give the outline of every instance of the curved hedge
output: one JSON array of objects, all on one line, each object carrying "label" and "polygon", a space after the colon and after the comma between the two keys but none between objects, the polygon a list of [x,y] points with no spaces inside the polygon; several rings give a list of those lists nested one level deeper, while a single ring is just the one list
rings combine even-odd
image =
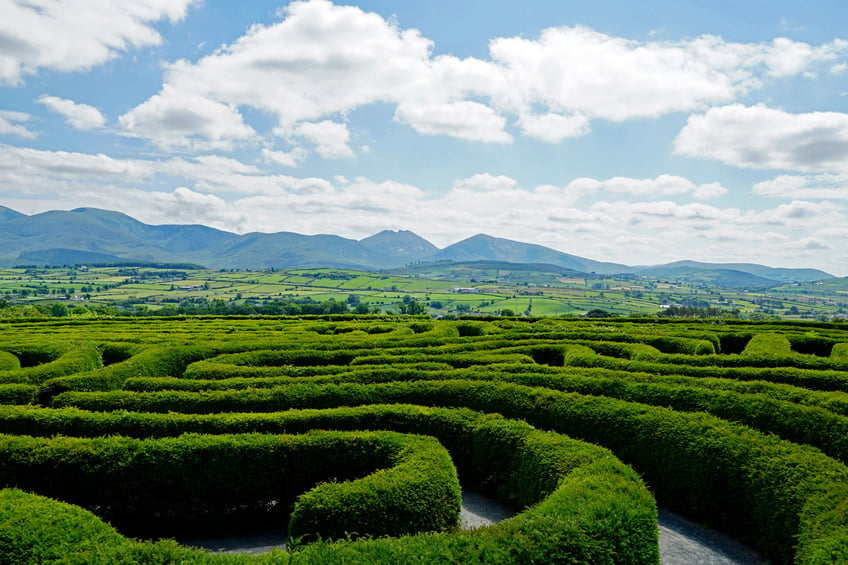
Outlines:
[{"label": "curved hedge", "polygon": [[[657,501],[693,520],[720,529],[751,545],[774,563],[828,564],[848,561],[848,467],[835,460],[848,458],[848,368],[843,354],[847,327],[840,324],[766,323],[624,320],[478,319],[455,322],[366,318],[286,319],[199,318],[162,320],[32,323],[34,331],[51,334],[49,347],[26,333],[27,323],[15,323],[15,333],[0,335],[0,349],[18,355],[24,370],[54,361],[80,344],[79,328],[86,327],[86,342],[102,353],[104,367],[50,379],[39,397],[44,407],[9,404],[32,398],[32,388],[11,391],[0,407],[0,432],[46,442],[74,442],[73,435],[100,441],[116,435],[134,436],[139,441],[177,441],[186,434],[240,435],[304,433],[314,429],[391,431],[432,436],[447,448],[462,484],[482,491],[523,512],[511,520],[477,532],[427,534],[336,543],[312,542],[309,533],[290,550],[257,557],[208,555],[169,542],[143,543],[121,538],[85,555],[79,562],[299,563],[338,562],[501,562],[643,563],[657,561],[655,503],[638,476],[603,448],[563,437],[562,433],[609,448],[642,475]],[[299,514],[310,529],[334,513],[313,510],[332,506],[333,499],[315,495],[312,511]],[[379,487],[372,484],[339,506],[356,507]],[[25,545],[42,534],[18,532],[12,543]],[[237,508],[230,508],[220,520],[239,521]],[[383,506],[363,503],[375,521]],[[405,497],[388,488],[386,497],[407,504]],[[16,442],[7,434],[0,444]]]},{"label": "curved hedge", "polygon": [[[187,531],[229,520],[235,515],[268,514],[267,507],[287,508],[294,501],[290,532],[298,536],[344,537],[347,532],[363,535],[395,535],[451,529],[458,522],[460,495],[456,471],[446,451],[432,438],[385,432],[324,432],[287,436],[247,434],[214,436],[186,434],[171,438],[141,439],[112,436],[92,438],[0,436],[0,485],[31,491],[91,509],[107,520],[144,532],[162,522],[169,532]],[[319,512],[322,505],[327,507],[327,513]]]},{"label": "curved hedge", "polygon": [[17,356],[11,353],[4,351],[0,351],[0,372],[18,369],[21,367],[20,360]]},{"label": "curved hedge", "polygon": [[[321,411],[301,411],[271,415],[245,414],[236,417],[213,414],[200,418],[206,426],[232,430],[282,428],[304,431],[315,426],[393,428],[402,431],[426,431],[446,444],[469,485],[500,492],[505,500],[517,508],[530,507],[514,518],[491,528],[448,535],[420,535],[392,540],[377,540],[336,545],[312,544],[290,554],[271,554],[266,562],[287,563],[289,555],[301,562],[313,563],[342,560],[351,563],[394,563],[413,557],[436,563],[446,558],[465,563],[512,563],[533,557],[541,562],[556,562],[566,558],[574,562],[609,564],[641,564],[658,562],[655,502],[637,475],[603,449],[555,434],[537,431],[527,424],[465,410],[431,409],[413,406],[369,406]],[[124,539],[124,552],[149,552],[159,559],[181,558],[192,562],[204,562],[201,554],[161,544],[141,549]],[[72,411],[65,416],[108,421],[113,432],[121,427],[121,417]],[[178,434],[194,426],[186,415],[170,414],[169,433]],[[29,535],[24,532],[13,532],[10,544]],[[139,413],[135,418],[147,419],[154,426],[156,419]],[[243,556],[237,562],[257,562]],[[138,431],[137,425],[125,426]],[[364,480],[382,476],[374,474]]]},{"label": "curved hedge", "polygon": [[88,346],[81,346],[70,349],[51,361],[42,364],[0,372],[0,383],[8,383],[40,385],[52,379],[98,368],[102,366],[101,354],[96,348]]}]

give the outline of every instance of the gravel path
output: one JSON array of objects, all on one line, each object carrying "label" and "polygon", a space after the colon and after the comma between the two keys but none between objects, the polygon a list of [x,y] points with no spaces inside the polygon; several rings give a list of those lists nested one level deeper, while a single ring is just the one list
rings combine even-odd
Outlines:
[{"label": "gravel path", "polygon": [[[704,528],[664,509],[659,510],[659,538],[661,565],[761,565],[767,562],[754,551],[735,540],[717,531]],[[267,552],[274,548],[285,548],[285,536],[280,534],[257,535],[185,541],[181,543],[223,553],[243,553],[254,554]],[[467,530],[486,526],[510,517],[515,514],[492,499],[472,491],[463,491],[463,500],[461,514],[461,527]]]}]

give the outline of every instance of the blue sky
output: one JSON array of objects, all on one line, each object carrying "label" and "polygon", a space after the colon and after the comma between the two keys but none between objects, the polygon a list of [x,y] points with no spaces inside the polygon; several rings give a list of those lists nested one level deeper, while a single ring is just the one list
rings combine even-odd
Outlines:
[{"label": "blue sky", "polygon": [[121,211],[147,223],[198,223],[236,232],[332,233],[358,239],[385,229],[409,229],[442,247],[480,232],[541,245],[589,258],[631,264],[657,264],[683,259],[819,268],[840,276],[848,275],[848,37],[846,2],[664,2],[470,1],[252,2],[141,0],[128,3],[105,0],[0,0],[0,204],[27,214],[89,206]]}]

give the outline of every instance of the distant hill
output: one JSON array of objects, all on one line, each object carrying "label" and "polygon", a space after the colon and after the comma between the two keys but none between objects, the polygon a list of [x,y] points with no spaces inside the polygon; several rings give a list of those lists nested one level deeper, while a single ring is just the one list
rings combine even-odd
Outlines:
[{"label": "distant hill", "polygon": [[0,206],[0,221],[17,218],[18,217],[22,217],[26,215],[6,207]]},{"label": "distant hill", "polygon": [[543,246],[478,234],[440,250],[425,239],[409,231],[383,231],[358,241],[334,235],[305,235],[289,232],[236,234],[201,225],[147,225],[119,212],[88,208],[28,215],[0,206],[0,265],[39,264],[117,263],[130,261],[198,264],[213,268],[265,269],[270,268],[324,267],[381,270],[395,269],[423,262],[435,263],[445,274],[446,262],[454,263],[449,269],[489,278],[520,278],[529,282],[575,273],[630,274],[670,278],[738,288],[773,286],[780,283],[819,281],[832,276],[816,269],[781,269],[752,264],[719,264],[682,261],[665,265],[635,267],[593,260],[557,251]]},{"label": "distant hill", "polygon": [[431,256],[439,251],[436,246],[412,232],[404,230],[399,231],[385,230],[372,236],[359,240],[360,244],[375,252],[387,257],[394,257],[403,262],[417,261]]},{"label": "distant hill", "polygon": [[737,271],[772,281],[785,282],[800,282],[821,280],[831,278],[833,276],[818,269],[798,269],[776,268],[756,264],[744,263],[703,263],[694,261],[684,260],[662,265],[636,269],[637,273],[660,277],[666,275],[662,273],[689,273],[697,271]]},{"label": "distant hill", "polygon": [[600,262],[572,255],[534,244],[527,244],[483,234],[479,234],[449,246],[427,259],[431,261],[447,260],[452,261],[473,261],[486,260],[505,261],[513,263],[540,263],[549,264],[585,273],[593,272],[603,274],[623,273],[629,271],[628,266],[611,263]]},{"label": "distant hill", "polygon": [[778,280],[759,276],[739,270],[715,268],[705,268],[701,269],[694,267],[678,266],[674,267],[668,266],[661,266],[637,271],[637,275],[660,279],[670,279],[675,281],[695,283],[702,283],[706,285],[740,289],[745,288],[769,288],[782,283]]}]

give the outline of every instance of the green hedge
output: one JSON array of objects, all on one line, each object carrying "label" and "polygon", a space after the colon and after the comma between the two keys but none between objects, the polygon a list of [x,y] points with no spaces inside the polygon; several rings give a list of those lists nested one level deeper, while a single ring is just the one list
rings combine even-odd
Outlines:
[{"label": "green hedge", "polygon": [[21,366],[20,359],[15,355],[6,351],[0,351],[0,372],[5,371],[20,369]]},{"label": "green hedge", "polygon": [[[811,558],[826,546],[848,560],[848,517],[843,502],[848,495],[848,468],[810,447],[796,445],[705,414],[678,413],[671,410],[600,397],[590,397],[516,385],[459,381],[422,382],[363,385],[291,386],[282,390],[246,391],[233,394],[228,398],[193,393],[194,401],[174,404],[161,397],[158,410],[165,411],[191,406],[193,412],[222,411],[239,407],[241,411],[271,411],[289,407],[318,407],[385,402],[412,402],[436,405],[463,406],[525,420],[540,428],[561,431],[610,448],[644,475],[661,502],[695,519],[726,531],[747,543],[777,563],[809,563],[830,563]],[[151,395],[137,394],[146,400],[137,404],[136,409],[152,409]]]},{"label": "green hedge", "polygon": [[82,346],[67,350],[54,360],[38,365],[8,371],[0,372],[0,383],[14,383],[40,385],[55,378],[78,373],[85,371],[96,369],[102,366],[100,351],[94,347],[88,346]]},{"label": "green hedge", "polygon": [[848,361],[848,343],[837,343],[833,345],[830,356],[838,360],[844,360]]},{"label": "green hedge", "polygon": [[[118,555],[126,562],[153,563],[175,562],[194,563],[220,562],[245,563],[357,563],[442,562],[473,563],[560,562],[609,565],[640,565],[658,562],[656,509],[652,498],[638,476],[604,449],[553,433],[537,431],[527,424],[467,410],[436,409],[413,406],[367,406],[319,411],[299,411],[275,414],[208,415],[204,416],[126,414],[130,418],[171,420],[170,431],[178,434],[199,422],[220,429],[257,429],[270,427],[305,430],[316,426],[344,428],[392,428],[402,432],[421,432],[438,437],[449,449],[469,484],[493,490],[514,506],[528,509],[514,518],[488,528],[463,533],[427,535],[332,544],[318,543],[298,548],[292,553],[273,553],[262,556],[209,556],[167,543],[139,544],[125,540],[124,545],[100,545],[103,555],[92,556],[88,563],[108,563]],[[50,519],[37,526],[38,516],[28,516],[25,533],[13,529],[8,535],[10,548],[26,538],[30,529],[50,529]],[[125,424],[119,415],[76,413],[81,417],[109,420],[118,430]],[[66,555],[74,554],[76,544],[69,542],[62,546]],[[0,512],[14,515],[16,508],[0,506]],[[0,501],[7,491],[0,491]]]},{"label": "green hedge", "polygon": [[481,365],[505,363],[523,363],[532,364],[536,363],[530,355],[512,353],[480,352],[448,354],[449,353],[437,354],[427,352],[403,355],[384,355],[386,354],[362,356],[356,358],[351,362],[351,366],[366,365],[391,365],[430,362],[437,362],[447,364],[454,368],[461,368],[476,365]]},{"label": "green hedge", "polygon": [[213,351],[207,347],[189,346],[149,346],[127,359],[107,366],[95,371],[80,372],[72,375],[50,379],[43,384],[56,391],[69,390],[84,390],[88,391],[111,390],[121,387],[125,380],[131,377],[146,376],[181,376],[189,364],[212,355]]},{"label": "green hedge", "polygon": [[[114,523],[145,532],[191,532],[196,528],[222,525],[244,516],[263,515],[272,504],[284,510],[303,492],[316,487],[316,492],[295,503],[291,527],[296,534],[343,538],[346,532],[368,535],[402,534],[450,529],[457,523],[460,503],[459,483],[448,453],[432,438],[385,432],[315,432],[294,436],[278,436],[251,434],[209,436],[192,434],[160,439],[137,439],[117,436],[96,438],[0,436],[0,486],[27,490],[92,509]],[[316,500],[334,509],[320,519],[314,519]],[[353,481],[319,485],[322,481]]]},{"label": "green hedge", "polygon": [[19,384],[6,384],[0,386],[0,405],[5,405],[31,404],[36,401],[39,388],[37,385]]}]

